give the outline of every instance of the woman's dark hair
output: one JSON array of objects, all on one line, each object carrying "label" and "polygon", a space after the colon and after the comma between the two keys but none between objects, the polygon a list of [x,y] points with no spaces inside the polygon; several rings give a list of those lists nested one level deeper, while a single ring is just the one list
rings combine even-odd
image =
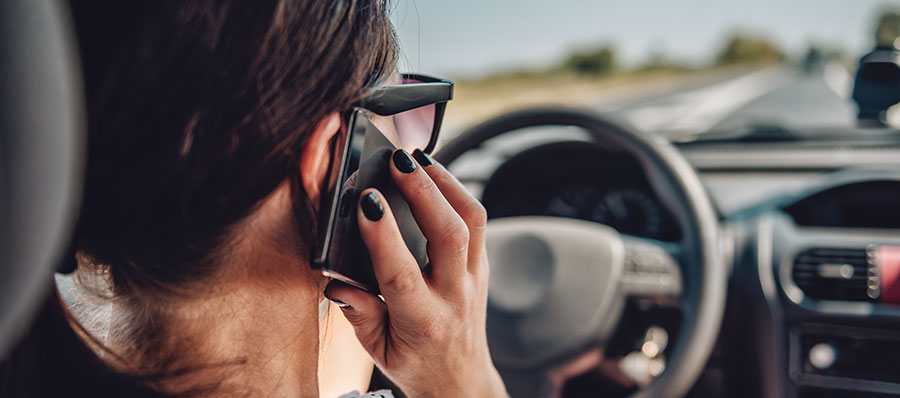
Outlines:
[{"label": "woman's dark hair", "polygon": [[76,0],[71,2],[86,81],[89,141],[84,203],[75,237],[75,248],[92,262],[108,269],[117,293],[159,293],[202,278],[214,271],[209,257],[222,244],[229,227],[245,217],[286,178],[291,178],[298,220],[312,240],[315,219],[298,178],[300,152],[317,123],[331,112],[343,110],[393,71],[395,58],[393,34],[382,0],[212,0],[123,2],[119,0]]},{"label": "woman's dark hair", "polygon": [[[395,71],[395,40],[383,0],[203,0],[175,1],[70,0],[84,74],[88,128],[88,152],[83,203],[73,242],[73,251],[79,254],[79,265],[109,276],[116,296],[183,294],[184,288],[215,273],[215,259],[234,225],[254,211],[259,203],[285,181],[290,181],[295,215],[308,248],[315,236],[315,216],[299,178],[299,154],[318,122],[331,113],[344,110]],[[121,375],[102,363],[69,325],[68,314],[53,289],[28,335],[0,368],[0,396],[8,392],[29,395],[133,395],[118,381],[129,380],[142,392],[142,375]],[[107,376],[117,382],[104,385],[88,374]],[[16,378],[16,369],[28,369],[30,377]],[[41,384],[41,380],[65,380],[67,384]]]}]

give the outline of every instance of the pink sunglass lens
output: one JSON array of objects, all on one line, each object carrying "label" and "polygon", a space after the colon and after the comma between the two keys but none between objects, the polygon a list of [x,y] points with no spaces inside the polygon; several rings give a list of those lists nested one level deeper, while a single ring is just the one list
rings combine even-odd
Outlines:
[{"label": "pink sunglass lens", "polygon": [[400,142],[400,146],[404,149],[410,150],[419,149],[424,150],[429,143],[434,125],[435,113],[436,105],[429,105],[423,107],[417,108],[394,115],[393,119]]},{"label": "pink sunglass lens", "polygon": [[[429,143],[433,131],[435,119],[436,105],[432,104],[396,114],[392,117],[400,143],[399,147],[411,151],[417,149],[424,150]],[[422,81],[412,79],[404,78],[402,84],[411,84],[422,83]]]}]

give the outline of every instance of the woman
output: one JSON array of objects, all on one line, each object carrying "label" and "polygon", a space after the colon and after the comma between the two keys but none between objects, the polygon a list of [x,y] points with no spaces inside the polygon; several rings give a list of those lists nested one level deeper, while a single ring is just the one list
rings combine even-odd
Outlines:
[{"label": "woman", "polygon": [[[365,192],[359,207],[361,233],[369,249],[384,299],[327,280],[308,265],[315,234],[314,217],[326,182],[331,142],[342,130],[341,114],[372,89],[395,78],[396,42],[381,0],[213,0],[142,2],[73,0],[71,4],[85,75],[89,141],[84,200],[73,244],[79,285],[107,297],[111,313],[107,335],[98,336],[69,316],[78,337],[60,320],[65,313],[56,297],[49,299],[32,332],[4,369],[6,391],[52,395],[218,395],[317,396],[318,308],[324,294],[338,304],[380,369],[408,396],[505,396],[504,386],[490,360],[485,335],[487,267],[483,236],[485,211],[444,168],[422,153],[396,152],[390,173],[410,204],[428,241],[432,272],[423,277],[401,240],[390,209],[378,191]],[[26,383],[9,374],[28,370],[52,373],[62,383]]]}]

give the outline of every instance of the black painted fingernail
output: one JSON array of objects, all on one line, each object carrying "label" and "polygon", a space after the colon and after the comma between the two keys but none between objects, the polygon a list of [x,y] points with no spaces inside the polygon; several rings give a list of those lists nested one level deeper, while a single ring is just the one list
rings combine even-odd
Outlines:
[{"label": "black painted fingernail", "polygon": [[430,156],[419,149],[415,149],[412,155],[418,163],[424,167],[432,166],[434,163]]},{"label": "black painted fingernail", "polygon": [[335,299],[331,297],[329,291],[332,285],[342,284],[340,282],[333,280],[326,285],[326,288],[323,293],[326,298],[330,301],[336,305],[341,308],[346,308],[350,306],[342,301]]},{"label": "black painted fingernail", "polygon": [[336,305],[341,308],[346,308],[351,306],[339,300],[333,299],[329,299],[329,301],[330,301]]},{"label": "black painted fingernail", "polygon": [[404,173],[408,174],[413,172],[416,168],[414,161],[406,151],[401,149],[394,152],[393,157],[393,161],[398,170]]},{"label": "black painted fingernail", "polygon": [[384,208],[379,199],[378,195],[374,192],[370,192],[364,196],[361,201],[361,207],[366,218],[373,222],[381,219],[384,213]]}]

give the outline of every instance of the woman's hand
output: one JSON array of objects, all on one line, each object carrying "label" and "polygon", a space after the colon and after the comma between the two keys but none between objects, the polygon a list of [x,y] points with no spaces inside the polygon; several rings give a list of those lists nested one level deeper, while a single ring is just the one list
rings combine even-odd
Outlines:
[{"label": "woman's hand", "polygon": [[484,241],[486,214],[484,209],[445,168],[423,153],[415,151],[416,162],[403,150],[394,153],[390,173],[409,204],[415,218],[427,240],[431,271],[424,276],[403,241],[392,213],[383,196],[373,188],[362,193],[359,209],[359,227],[370,253],[384,301],[373,295],[333,281],[325,292],[330,299],[344,304],[342,311],[355,329],[357,337],[382,371],[410,397],[504,397],[508,395],[490,357],[485,330],[488,274],[489,270]]}]

